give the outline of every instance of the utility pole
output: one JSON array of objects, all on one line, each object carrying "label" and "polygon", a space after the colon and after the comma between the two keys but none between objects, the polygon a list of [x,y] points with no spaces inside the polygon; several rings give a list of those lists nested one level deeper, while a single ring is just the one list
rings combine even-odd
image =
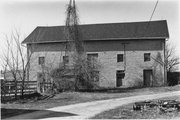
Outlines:
[{"label": "utility pole", "polygon": [[122,43],[124,52],[124,71],[126,71],[126,45],[130,43]]}]

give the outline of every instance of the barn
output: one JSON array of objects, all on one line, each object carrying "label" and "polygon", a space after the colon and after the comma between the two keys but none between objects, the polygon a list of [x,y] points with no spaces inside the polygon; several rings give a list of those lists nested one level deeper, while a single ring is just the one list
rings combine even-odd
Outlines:
[{"label": "barn", "polygon": [[[166,20],[160,20],[156,21],[146,21],[136,22],[114,23],[92,24],[88,24],[80,25],[79,27],[81,31],[85,49],[86,55],[92,57],[96,58],[102,67],[97,72],[99,77],[95,80],[99,86],[111,88],[119,87],[152,86],[161,86],[166,84],[167,78],[166,71],[164,63],[165,59],[165,47],[166,41],[169,37],[167,22]],[[22,43],[27,45],[27,50],[28,54],[32,54],[31,57],[29,66],[30,70],[28,76],[28,80],[38,80],[38,77],[42,75],[41,65],[44,64],[47,66],[51,66],[51,68],[55,68],[59,66],[65,59],[67,63],[71,64],[71,59],[69,55],[65,55],[66,48],[65,46],[67,41],[65,36],[64,31],[65,26],[40,26],[36,28],[32,32]]]}]

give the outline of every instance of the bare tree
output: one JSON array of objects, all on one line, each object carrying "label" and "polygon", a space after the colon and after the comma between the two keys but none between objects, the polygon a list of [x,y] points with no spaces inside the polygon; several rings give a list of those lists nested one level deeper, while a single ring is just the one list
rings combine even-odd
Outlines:
[{"label": "bare tree", "polygon": [[171,44],[166,44],[165,55],[165,63],[167,72],[172,72],[178,69],[178,65],[180,64],[180,60],[179,56],[176,56],[175,53],[175,47],[171,46],[169,45]]},{"label": "bare tree", "polygon": [[11,74],[13,78],[14,83],[15,81],[15,97],[17,97],[17,90],[20,88],[17,88],[17,82],[20,81],[21,85],[21,95],[23,99],[25,86],[25,81],[27,77],[27,73],[29,69],[29,65],[31,54],[27,54],[26,50],[26,46],[24,46],[21,44],[21,40],[23,40],[23,38],[19,31],[16,28],[11,34],[10,36],[5,35],[6,44],[7,42],[6,47],[7,49],[2,58],[4,71],[5,78],[6,80],[6,74],[7,72],[11,73]]},{"label": "bare tree", "polygon": [[[80,81],[82,73],[82,67],[84,62],[83,61],[84,47],[82,43],[83,43],[80,32],[79,23],[79,18],[77,12],[77,8],[75,4],[75,0],[70,0],[70,1],[67,7],[66,14],[67,15],[66,20],[65,32],[67,41],[67,46],[69,42],[70,43],[74,45],[70,45],[74,47],[69,49],[73,49],[74,55],[74,61],[75,65],[74,66],[75,82],[75,86],[76,86],[77,86],[78,82],[79,81]],[[65,55],[66,53],[69,50],[65,50]],[[77,87],[74,87],[76,88],[77,88]]]},{"label": "bare tree", "polygon": [[[63,62],[62,63],[63,66],[59,66],[59,68],[51,69],[53,67],[47,67],[47,65],[43,65],[42,68],[42,73],[45,73],[46,71],[46,74],[52,73],[50,76],[52,77],[55,83],[57,83],[57,87],[58,86],[63,89],[69,88],[71,88],[66,86],[71,86],[71,81],[66,78],[67,74],[72,74],[72,70],[73,71],[75,79],[75,82],[74,87],[78,89],[80,84],[85,83],[88,88],[92,88],[93,86],[92,81],[95,77],[95,75],[97,79],[97,66],[95,70],[95,64],[92,65],[90,61],[88,61],[86,56],[85,53],[84,46],[84,42],[82,38],[81,30],[79,26],[79,18],[77,12],[77,8],[75,4],[75,0],[70,0],[66,10],[66,18],[65,29],[64,33],[66,37],[65,54],[64,58],[65,58],[69,59],[71,56],[72,63],[71,65],[66,63],[65,61]],[[52,72],[47,72],[47,71],[51,71]]]},{"label": "bare tree", "polygon": [[95,89],[99,88],[98,81],[99,83],[99,70],[101,67],[101,66],[98,60],[94,57],[92,57],[90,58],[85,56],[80,59],[76,59],[75,63],[74,64],[74,69],[76,78],[75,85],[75,90],[78,90],[82,88],[84,89],[84,88],[89,90],[91,89]]},{"label": "bare tree", "polygon": [[73,0],[70,0],[70,1],[67,7],[66,14],[67,14],[66,21],[65,32],[67,41],[72,41],[72,42],[74,45],[74,52],[76,52],[78,56],[80,56],[81,58],[81,56],[84,52],[84,48],[83,43],[81,31],[79,27],[79,18],[77,12],[77,8],[75,2],[75,0],[71,1]]}]

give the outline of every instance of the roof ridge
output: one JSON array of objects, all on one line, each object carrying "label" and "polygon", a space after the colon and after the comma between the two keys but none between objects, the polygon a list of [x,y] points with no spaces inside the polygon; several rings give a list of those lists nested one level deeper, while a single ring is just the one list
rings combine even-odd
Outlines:
[{"label": "roof ridge", "polygon": [[[117,24],[129,24],[133,23],[131,24],[136,23],[145,23],[152,22],[150,23],[155,22],[164,22],[168,20],[154,20],[152,21],[141,21],[129,22],[131,21],[127,22],[121,22],[107,23],[94,23],[90,24],[92,23],[88,24],[90,23],[86,24],[80,24],[80,26],[84,26],[93,25],[104,25]],[[37,28],[45,28],[58,27],[65,27],[65,25],[58,25],[60,26],[54,25],[56,26],[37,26]]]}]

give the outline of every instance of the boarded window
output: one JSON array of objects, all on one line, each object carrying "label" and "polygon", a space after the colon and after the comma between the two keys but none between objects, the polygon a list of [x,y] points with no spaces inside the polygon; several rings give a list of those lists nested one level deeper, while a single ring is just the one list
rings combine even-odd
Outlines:
[{"label": "boarded window", "polygon": [[92,53],[94,54],[87,54],[87,58],[89,67],[96,68],[97,66],[96,61],[97,63],[98,55],[97,53]]},{"label": "boarded window", "polygon": [[97,60],[98,56],[98,53],[93,53],[91,54],[87,54],[87,59],[91,61],[93,60]]},{"label": "boarded window", "polygon": [[144,53],[144,61],[150,61],[150,53]]},{"label": "boarded window", "polygon": [[117,62],[123,62],[123,54],[118,54],[117,57]]},{"label": "boarded window", "polygon": [[65,63],[69,63],[69,56],[63,56],[63,62]]},{"label": "boarded window", "polygon": [[45,57],[39,57],[39,65],[44,65],[45,63]]}]

